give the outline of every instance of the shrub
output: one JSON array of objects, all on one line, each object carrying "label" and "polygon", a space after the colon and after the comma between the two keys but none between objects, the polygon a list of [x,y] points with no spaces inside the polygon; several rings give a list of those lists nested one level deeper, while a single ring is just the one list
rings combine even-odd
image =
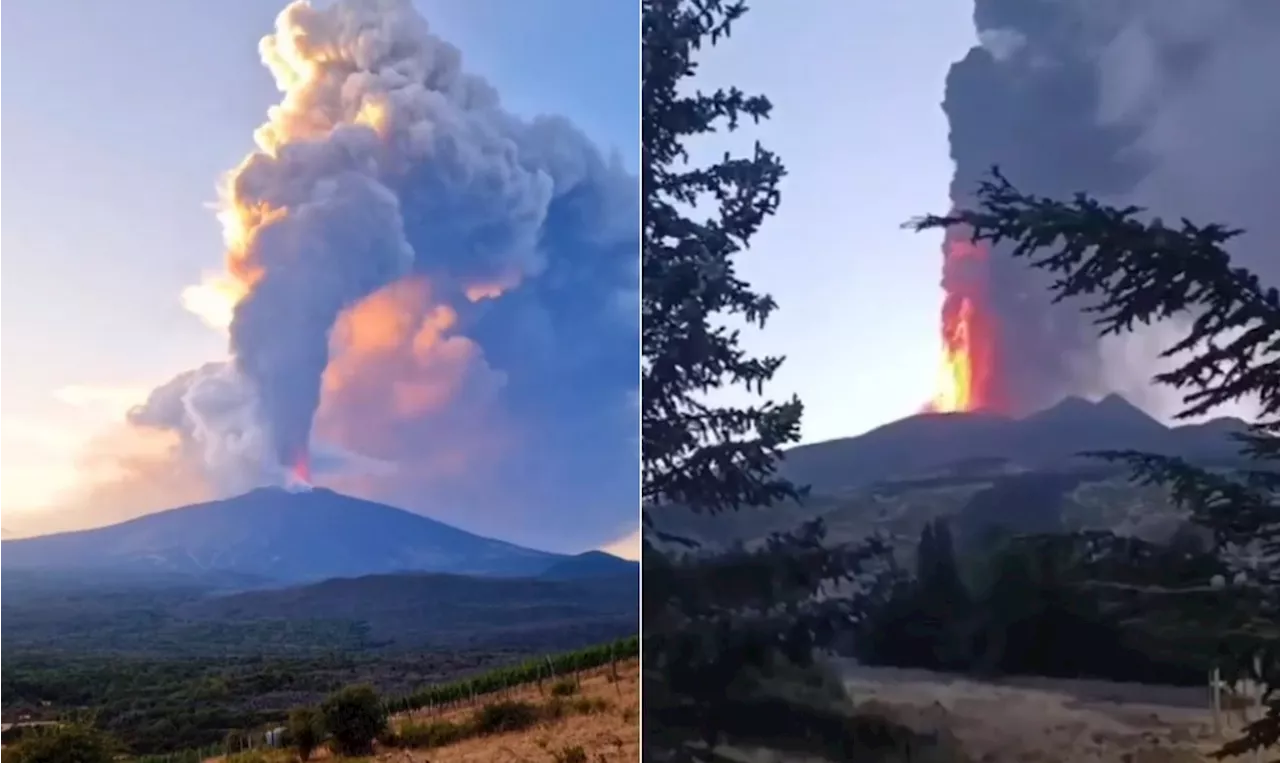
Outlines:
[{"label": "shrub", "polygon": [[579,746],[571,746],[552,753],[553,760],[557,763],[587,763],[588,759],[587,755],[583,747]]},{"label": "shrub", "polygon": [[226,733],[223,740],[223,747],[228,754],[240,752],[246,750],[249,746],[249,736],[245,731],[239,730],[231,730]]},{"label": "shrub", "polygon": [[527,729],[535,725],[540,719],[538,708],[530,703],[521,701],[500,701],[483,706],[473,717],[472,724],[478,734],[490,734]]},{"label": "shrub", "polygon": [[397,735],[400,746],[423,749],[441,747],[453,744],[465,738],[468,734],[468,729],[464,726],[453,722],[440,720],[423,723],[410,722],[401,726]]},{"label": "shrub", "polygon": [[575,680],[571,678],[564,678],[554,683],[551,688],[551,692],[552,696],[561,697],[571,696],[577,693],[579,688]]},{"label": "shrub", "polygon": [[318,710],[310,707],[304,707],[293,710],[289,715],[287,728],[292,744],[302,761],[307,761],[312,753],[319,745],[322,740],[324,732],[324,722]]},{"label": "shrub", "polygon": [[386,727],[386,714],[374,689],[369,686],[352,686],[339,690],[324,700],[320,709],[324,727],[331,737],[331,745],[337,753],[345,755],[365,755],[372,752],[373,743]]},{"label": "shrub", "polygon": [[3,759],[4,763],[112,763],[115,746],[111,739],[101,732],[85,726],[69,725],[43,729],[39,729],[29,732],[12,745],[5,748]]},{"label": "shrub", "polygon": [[583,715],[587,715],[599,713],[607,710],[610,706],[609,701],[598,697],[579,697],[572,700],[570,704],[575,713]]}]

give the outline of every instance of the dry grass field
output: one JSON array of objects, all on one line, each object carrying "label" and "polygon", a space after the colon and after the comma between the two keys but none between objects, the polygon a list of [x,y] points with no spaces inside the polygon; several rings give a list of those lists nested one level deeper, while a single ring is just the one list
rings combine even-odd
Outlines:
[{"label": "dry grass field", "polygon": [[[618,664],[616,682],[608,666],[580,674],[575,687],[570,691],[570,681],[562,681],[559,688],[547,681],[541,690],[534,683],[503,695],[500,700],[480,699],[473,705],[444,712],[419,712],[393,717],[391,724],[403,739],[401,746],[377,749],[371,758],[339,758],[319,749],[310,760],[323,761],[398,763],[630,763],[639,760],[639,679],[638,660]],[[527,727],[478,733],[457,731],[483,725],[479,718],[487,704],[522,707],[532,721]],[[284,763],[297,760],[292,751],[273,751],[213,759],[206,763]],[[463,735],[461,739],[449,741],[448,733]]]},{"label": "dry grass field", "polygon": [[[892,753],[868,757],[865,763],[1020,763],[1207,763],[1224,737],[1237,737],[1244,722],[1240,712],[1223,712],[1221,736],[1214,731],[1208,689],[1158,687],[1097,681],[1020,678],[998,681],[984,681],[923,671],[844,665],[842,672],[851,697],[862,713],[883,715],[936,740],[906,758]],[[740,759],[754,763],[791,763],[795,761],[763,750],[741,751]],[[1238,763],[1254,763],[1270,757],[1238,759]]]}]

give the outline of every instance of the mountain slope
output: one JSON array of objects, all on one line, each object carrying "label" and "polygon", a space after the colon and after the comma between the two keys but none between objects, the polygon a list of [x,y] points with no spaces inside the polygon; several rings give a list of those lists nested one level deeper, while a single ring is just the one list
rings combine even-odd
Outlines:
[{"label": "mountain slope", "polygon": [[540,577],[549,580],[574,580],[592,578],[636,575],[640,572],[638,562],[627,560],[599,550],[593,550],[557,561],[541,573]]},{"label": "mountain slope", "polygon": [[983,413],[921,414],[886,424],[863,435],[801,446],[787,451],[781,467],[785,476],[822,494],[862,487],[877,481],[909,477],[970,459],[995,459],[1011,461],[1027,468],[1040,469],[1070,465],[1082,451],[1109,449],[1132,449],[1202,460],[1227,460],[1238,453],[1238,445],[1225,435],[1243,428],[1242,422],[1226,418],[1198,425],[1167,427],[1117,395],[1112,395],[1096,403],[1070,397],[1057,405],[1021,420]]},{"label": "mountain slope", "polygon": [[185,619],[232,625],[238,622],[282,621],[295,623],[322,622],[360,622],[368,626],[370,638],[383,643],[500,645],[545,640],[562,648],[635,634],[639,617],[638,579],[617,576],[569,581],[473,577],[441,574],[403,573],[328,580],[300,586],[207,597],[181,608],[178,613]]},{"label": "mountain slope", "polygon": [[698,516],[672,506],[651,512],[663,531],[714,543],[757,540],[773,532],[790,530],[806,519],[822,516],[831,542],[852,541],[881,530],[912,546],[924,524],[936,517],[951,517],[958,541],[975,542],[996,527],[1017,533],[1075,529],[1106,529],[1137,534],[1152,540],[1168,538],[1184,521],[1170,505],[1164,490],[1132,484],[1127,467],[1079,456],[1086,451],[1128,449],[1175,455],[1206,464],[1229,465],[1238,461],[1238,444],[1229,435],[1244,428],[1240,420],[1222,419],[1198,425],[1167,427],[1116,395],[1093,403],[1073,397],[1023,420],[982,413],[922,414],[893,422],[859,436],[801,446],[787,451],[782,467],[787,477],[812,489],[804,505],[748,508],[715,517]]},{"label": "mountain slope", "polygon": [[296,493],[266,487],[224,500],[178,508],[106,527],[2,542],[2,569],[82,569],[147,570],[200,574],[215,571],[263,577],[280,581],[301,581],[405,571],[421,571],[477,575],[521,576],[539,574],[564,557],[478,536],[414,513],[322,489]]}]

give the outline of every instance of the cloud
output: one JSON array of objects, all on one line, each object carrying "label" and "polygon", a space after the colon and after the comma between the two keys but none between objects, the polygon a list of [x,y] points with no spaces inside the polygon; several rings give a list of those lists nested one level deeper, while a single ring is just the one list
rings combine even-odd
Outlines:
[{"label": "cloud", "polygon": [[147,387],[133,386],[67,385],[54,391],[53,396],[58,401],[70,406],[90,412],[104,415],[112,419],[119,419],[123,414],[146,398],[149,392]]},{"label": "cloud", "polygon": [[[227,496],[260,484],[282,484],[296,460],[310,456],[313,478],[331,487],[430,514],[475,532],[550,549],[577,550],[615,538],[619,521],[633,515],[638,488],[635,395],[639,377],[637,308],[639,235],[637,179],[573,125],[557,116],[520,117],[507,111],[493,85],[466,71],[460,51],[435,35],[408,0],[340,0],[320,8],[298,1],[285,8],[259,50],[283,94],[253,138],[257,148],[226,176],[219,208],[227,250],[223,269],[183,292],[183,304],[229,338],[229,358],[184,372],[154,389],[126,417],[133,434],[165,432],[167,448],[154,459],[119,470],[115,483],[149,482],[165,490],[115,489],[150,506],[158,497]],[[193,488],[175,492],[160,463],[166,460]]]}]

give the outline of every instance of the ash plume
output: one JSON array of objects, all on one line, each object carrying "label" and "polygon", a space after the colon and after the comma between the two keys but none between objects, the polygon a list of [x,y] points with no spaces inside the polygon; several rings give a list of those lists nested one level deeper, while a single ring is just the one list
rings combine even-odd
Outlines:
[{"label": "ash plume", "polygon": [[[321,8],[297,1],[283,11],[259,51],[284,96],[253,136],[257,147],[224,181],[220,214],[227,248],[225,269],[183,295],[188,307],[228,334],[230,360],[187,371],[156,390],[129,417],[134,425],[179,433],[182,457],[198,460],[223,495],[263,483],[287,484],[288,473],[327,472],[337,487],[412,508],[454,506],[474,531],[510,534],[500,518],[486,528],[470,510],[479,503],[522,510],[551,504],[566,511],[618,501],[621,511],[597,513],[582,529],[610,539],[618,535],[619,516],[634,518],[634,417],[629,400],[638,379],[638,329],[633,310],[619,307],[637,288],[637,179],[566,120],[558,117],[520,118],[506,111],[492,85],[463,68],[461,52],[435,35],[408,0],[341,0]],[[574,489],[584,467],[609,484],[596,496]],[[340,475],[335,462],[364,464],[357,474]]]},{"label": "ash plume", "polygon": [[[1205,3],[1192,0],[976,0],[974,20],[979,42],[948,74],[944,107],[951,126],[951,152],[956,168],[951,189],[953,204],[964,207],[982,175],[995,164],[1024,191],[1061,198],[1083,191],[1112,203],[1142,205],[1156,216],[1223,222],[1249,231],[1232,251],[1239,261],[1274,283],[1280,270],[1274,249],[1280,238],[1280,222],[1274,212],[1280,165],[1280,93],[1269,80],[1280,65],[1280,4],[1232,0]],[[1161,400],[1148,384],[1162,343],[1154,333],[1101,343],[1076,304],[1048,305],[1045,277],[997,251],[980,263],[965,262],[962,280],[991,320],[993,405],[1016,415],[1042,408],[1067,395],[1097,396],[1118,390],[1157,415],[1172,413],[1171,401]]]}]

